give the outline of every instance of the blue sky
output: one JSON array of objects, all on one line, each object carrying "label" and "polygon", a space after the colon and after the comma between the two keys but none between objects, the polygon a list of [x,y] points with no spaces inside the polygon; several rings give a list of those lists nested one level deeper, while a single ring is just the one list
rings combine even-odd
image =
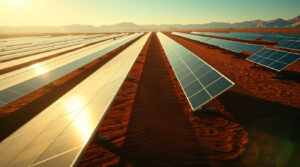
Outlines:
[{"label": "blue sky", "polygon": [[300,15],[300,0],[0,0],[0,26],[7,25],[12,25],[16,26],[25,25],[55,25],[82,24],[100,25],[107,24],[113,24],[123,22],[133,22],[137,24],[199,24],[213,22],[231,22],[229,23],[258,19],[267,20],[279,18],[288,19]]}]

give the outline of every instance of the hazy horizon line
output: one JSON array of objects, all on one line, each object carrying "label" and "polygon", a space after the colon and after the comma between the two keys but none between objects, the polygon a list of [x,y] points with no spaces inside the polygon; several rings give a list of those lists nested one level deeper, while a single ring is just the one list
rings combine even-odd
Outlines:
[{"label": "hazy horizon line", "polygon": [[142,24],[136,23],[133,21],[123,21],[112,24],[107,24],[97,25],[93,24],[75,23],[68,24],[54,25],[44,25],[40,24],[24,25],[0,25],[0,27],[28,27],[37,26],[44,27],[42,26],[49,27],[60,27],[74,25],[84,25],[97,27],[104,26],[108,26],[120,24],[124,23],[128,23],[138,25],[202,25],[214,23],[224,23],[233,24],[245,22],[250,21],[271,21],[280,19],[285,20],[290,20],[300,16],[300,14],[294,17],[286,19],[281,18],[283,17],[278,17],[274,19],[268,20],[258,19],[260,18],[249,20],[245,20],[237,22],[225,22],[227,21],[222,22],[214,21],[203,23],[191,23],[187,24],[177,23],[158,23]]}]

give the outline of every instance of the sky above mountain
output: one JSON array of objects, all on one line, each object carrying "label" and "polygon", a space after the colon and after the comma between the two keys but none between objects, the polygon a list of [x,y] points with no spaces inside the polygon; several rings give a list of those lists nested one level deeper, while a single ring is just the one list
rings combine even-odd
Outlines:
[{"label": "sky above mountain", "polygon": [[45,25],[56,26],[74,24],[88,24],[96,26],[106,24],[113,24],[121,22],[134,22],[138,24],[200,24],[212,22],[226,22],[231,23],[257,19],[266,20],[270,20],[278,18],[288,19],[300,14],[300,0],[209,0],[0,0],[0,26],[15,26],[38,25]]}]

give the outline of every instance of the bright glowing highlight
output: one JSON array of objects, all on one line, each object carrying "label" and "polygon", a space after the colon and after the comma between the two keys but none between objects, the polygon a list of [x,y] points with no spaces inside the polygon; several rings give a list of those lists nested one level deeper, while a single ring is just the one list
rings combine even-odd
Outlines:
[{"label": "bright glowing highlight", "polygon": [[31,66],[35,69],[35,72],[39,75],[43,74],[49,71],[42,65],[43,64],[38,63]]}]

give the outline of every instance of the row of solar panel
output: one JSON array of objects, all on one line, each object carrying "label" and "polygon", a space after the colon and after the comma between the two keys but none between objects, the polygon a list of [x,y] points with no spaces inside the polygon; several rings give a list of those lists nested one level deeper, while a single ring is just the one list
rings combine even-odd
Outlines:
[{"label": "row of solar panel", "polygon": [[210,36],[225,37],[238,39],[251,40],[255,40],[259,38],[263,38],[261,39],[265,41],[277,42],[280,44],[276,45],[278,47],[291,49],[300,50],[300,36],[297,34],[280,34],[276,33],[272,34],[268,33],[238,33],[234,32],[226,33],[222,33],[204,32],[192,32],[192,34],[208,35]]},{"label": "row of solar panel", "polygon": [[[95,35],[65,35],[61,36],[46,36],[30,37],[18,38],[14,38],[0,39],[1,42],[2,40],[2,46],[0,48],[5,47],[11,47],[19,45],[24,45],[32,43],[47,41],[51,40],[52,39],[70,39],[83,38],[97,36]],[[104,35],[102,34],[96,34],[99,35]]]},{"label": "row of solar panel", "polygon": [[8,60],[27,56],[50,51],[55,50],[62,48],[64,48],[81,44],[85,44],[92,43],[98,41],[106,40],[108,39],[117,37],[121,35],[122,34],[115,35],[117,34],[111,34],[113,35],[104,36],[96,39],[92,39],[88,40],[71,42],[65,43],[60,43],[58,44],[54,43],[54,45],[38,46],[40,47],[31,48],[27,48],[27,49],[20,52],[19,51],[16,53],[7,55],[0,57],[0,62],[6,61]]},{"label": "row of solar panel", "polygon": [[29,50],[22,52],[18,52],[13,54],[2,56],[0,58],[0,62],[3,62],[20,57],[24,57],[30,55],[38,54],[39,53],[46,52],[59,49],[80,44],[80,42],[77,43],[65,44],[54,46],[48,46],[44,47],[31,50]]},{"label": "row of solar panel", "polygon": [[282,70],[291,64],[295,62],[300,59],[300,55],[295,53],[287,52],[278,50],[270,49],[264,49],[247,58],[249,61],[259,64],[277,71],[281,71]]},{"label": "row of solar panel", "polygon": [[25,42],[23,41],[29,41],[38,39],[52,37],[50,36],[39,36],[35,37],[23,37],[7,38],[1,38],[0,41],[3,45],[1,46],[7,46],[11,44],[13,45],[17,44],[21,44]]},{"label": "row of solar panel", "polygon": [[[58,67],[64,64],[66,64],[76,60],[87,55],[89,55],[99,50],[112,44],[116,42],[117,41],[110,42],[108,42],[112,40],[106,40],[106,41],[98,43],[98,44],[84,47],[77,50],[72,50],[72,52],[65,53],[61,55],[39,62],[38,64],[44,68],[48,70],[47,71]],[[17,82],[11,80],[11,79],[7,82],[3,82],[3,79],[8,78],[6,79],[11,78],[14,76],[16,78],[13,80],[23,80],[23,78],[28,79],[27,75],[28,76],[31,76],[36,75],[36,71],[37,69],[34,63],[34,65],[21,68],[1,75],[0,78],[0,90],[3,89],[3,85],[7,85],[11,86],[12,84],[16,84]],[[9,61],[1,64],[8,65],[12,62],[14,64],[15,64],[24,59],[25,60],[34,60],[38,57],[48,55],[45,53],[52,53],[55,51],[50,51],[52,52],[46,52],[44,53],[26,57],[14,60]],[[20,76],[22,77],[17,77],[17,79],[15,76]],[[34,71],[30,73],[29,72],[29,71]],[[22,73],[24,76],[21,76]],[[116,36],[118,35],[113,35]],[[124,37],[127,38],[129,37]],[[27,74],[24,73],[26,72]]]},{"label": "row of solar panel", "polygon": [[235,84],[220,73],[198,57],[182,46],[162,33],[157,33],[158,37],[175,74],[180,83],[182,88],[193,110],[195,110],[202,106],[206,103],[234,85]]},{"label": "row of solar panel", "polygon": [[0,56],[10,55],[11,54],[20,53],[25,51],[32,50],[36,49],[43,48],[50,46],[54,46],[61,45],[69,43],[81,42],[84,39],[70,39],[52,40],[51,38],[51,40],[41,43],[32,44],[29,46],[21,46],[17,48],[9,50],[5,50],[0,52]]},{"label": "row of solar panel", "polygon": [[246,40],[255,40],[260,37],[262,36],[258,35],[253,35],[238,33],[221,33],[205,32],[190,32],[193,34],[207,35],[212,36],[222,37],[231,38]]},{"label": "row of solar panel", "polygon": [[70,41],[81,40],[85,37],[81,35],[82,36],[66,36],[54,37],[50,37],[44,38],[46,37],[41,38],[37,38],[29,40],[27,38],[27,40],[15,42],[5,43],[0,47],[0,51],[2,52],[14,50],[26,48],[33,47],[41,45],[45,45],[53,43],[65,42]]},{"label": "row of solar panel", "polygon": [[[2,90],[10,87],[42,74],[48,71],[50,71],[67,64],[82,58],[86,56],[94,53],[117,42],[118,42],[118,40],[112,41],[114,40],[107,40],[94,45],[87,46],[76,50],[74,50],[71,52],[65,53],[47,60],[41,61],[32,65],[21,68],[19,68],[1,75],[0,76],[0,90]],[[42,54],[38,54],[40,55],[25,57],[26,58],[17,59],[13,61],[5,62],[8,63],[16,63],[24,59],[27,60],[27,58],[36,58],[41,55],[44,55]],[[128,36],[123,38],[125,39],[129,37]]]},{"label": "row of solar panel", "polygon": [[290,49],[299,50],[300,50],[300,40],[298,41],[288,40],[284,40],[286,41],[283,41],[276,45],[277,47]]},{"label": "row of solar panel", "polygon": [[49,49],[47,52],[43,51],[42,53],[31,54],[27,54],[31,52],[29,52],[16,54],[17,58],[12,60],[6,61],[1,63],[0,70],[3,69],[14,66],[18,65],[35,60],[47,57],[53,55],[61,54],[66,55],[65,53],[71,51],[73,51],[70,53],[74,53],[73,49],[79,49],[83,46],[86,46],[85,48],[89,48],[86,45],[94,43],[97,43],[101,41],[109,41],[113,39],[111,38],[121,37],[125,34],[116,34],[118,35],[112,34],[112,35],[104,36],[99,38],[93,39],[89,39],[75,45],[69,46],[65,45],[63,48],[50,51]]},{"label": "row of solar panel", "polygon": [[149,33],[141,38],[105,64],[91,75],[52,104],[42,111],[36,116],[3,141],[0,144],[0,166],[76,166],[87,144],[97,128],[125,79],[133,64],[142,49],[148,38]]},{"label": "row of solar panel", "polygon": [[78,35],[70,36],[48,37],[32,38],[34,39],[28,38],[30,39],[23,40],[16,42],[4,43],[0,45],[0,52],[2,56],[5,53],[9,54],[9,53],[17,50],[22,51],[22,49],[32,48],[41,46],[46,45],[63,43],[72,42],[78,42],[87,39],[94,39],[105,35],[103,34],[99,34],[95,35]]},{"label": "row of solar panel", "polygon": [[221,48],[232,51],[237,53],[241,53],[242,51],[246,51],[252,53],[254,53],[264,48],[264,47],[265,46],[246,43],[232,41],[219,39],[213,38],[204,37],[196,35],[186,34],[187,33],[172,32],[173,35],[175,35],[190,39],[202,42],[208,44],[220,47]]},{"label": "row of solar panel", "polygon": [[111,51],[132,40],[142,35],[143,34],[139,33],[133,35],[129,38],[125,40],[121,40],[121,41],[113,45],[107,47],[97,52],[90,55],[88,55],[80,59],[55,69],[47,72],[43,74],[30,79],[18,84],[8,88],[0,91],[0,106],[2,106],[15,100],[43,86],[77,69],[85,65],[106,54]]},{"label": "row of solar panel", "polygon": [[276,42],[280,42],[286,40],[298,40],[300,39],[300,35],[298,34],[290,34],[284,33],[286,34],[278,33],[247,33],[237,32],[223,33],[205,32],[191,32],[194,34],[208,35],[211,36],[224,37],[231,38],[249,40],[255,40],[259,38],[262,38],[262,40],[267,41]]},{"label": "row of solar panel", "polygon": [[72,51],[74,49],[78,49],[80,47],[84,46],[83,44],[79,44],[77,45],[66,47],[59,49],[51,51],[41,53],[29,56],[22,57],[16,58],[18,59],[10,60],[5,62],[1,62],[0,70],[11,67],[18,65],[25,64],[23,63],[33,62],[31,61],[42,59],[52,55],[60,55],[69,51]]},{"label": "row of solar panel", "polygon": [[[254,53],[254,52],[259,51],[255,54],[247,58],[247,60],[248,60],[272,69],[277,71],[281,71],[282,70],[299,59],[299,54],[294,53],[290,52],[286,52],[278,50],[269,49],[265,49],[261,50],[264,47],[260,45],[251,45],[251,47],[248,47],[245,45],[241,44],[233,45],[231,41],[227,43],[223,40],[211,38],[211,39],[205,41],[205,43],[218,46],[222,48],[228,49],[237,52],[243,50]],[[172,33],[172,34],[184,37],[190,39],[197,40],[199,37],[196,37],[192,35],[183,33]],[[204,37],[200,37],[200,39],[202,39],[202,42]],[[243,48],[247,47],[246,49]]]}]

